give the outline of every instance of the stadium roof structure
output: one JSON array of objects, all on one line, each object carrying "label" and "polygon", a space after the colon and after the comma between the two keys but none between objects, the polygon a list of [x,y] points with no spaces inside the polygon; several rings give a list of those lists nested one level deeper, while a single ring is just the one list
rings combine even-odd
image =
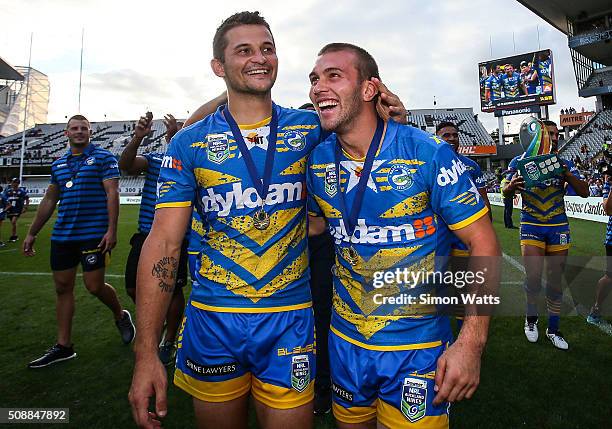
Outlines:
[{"label": "stadium roof structure", "polygon": [[612,6],[609,0],[584,0],[580,1],[564,0],[518,0],[521,4],[565,34],[569,36],[568,19],[573,21],[581,19],[584,16],[595,17],[612,11]]},{"label": "stadium roof structure", "polygon": [[22,81],[26,78],[9,64],[5,60],[0,57],[0,79],[7,80]]}]

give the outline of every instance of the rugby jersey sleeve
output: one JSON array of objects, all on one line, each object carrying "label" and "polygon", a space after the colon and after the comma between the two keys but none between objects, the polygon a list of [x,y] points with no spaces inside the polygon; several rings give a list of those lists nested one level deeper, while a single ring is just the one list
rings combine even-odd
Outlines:
[{"label": "rugby jersey sleeve", "polygon": [[488,210],[484,204],[475,184],[465,170],[465,166],[455,154],[450,145],[439,145],[434,153],[431,167],[428,171],[428,183],[432,208],[437,214],[441,216],[451,230],[457,230],[467,226],[486,214]]},{"label": "rugby jersey sleeve", "polygon": [[119,173],[117,158],[109,152],[107,152],[102,164],[102,172],[103,180],[115,179],[120,177],[120,171]]},{"label": "rugby jersey sleeve", "polygon": [[57,185],[59,186],[59,181],[57,180],[56,171],[55,167],[52,164],[50,180],[50,184]]},{"label": "rugby jersey sleeve", "polygon": [[472,178],[478,189],[481,189],[486,188],[486,181],[484,177],[481,169],[479,165],[475,162],[473,162],[472,165],[473,169],[472,174]]},{"label": "rugby jersey sleeve", "polygon": [[314,177],[315,173],[312,167],[312,160],[313,158],[312,154],[309,158],[307,166],[306,182],[307,186],[307,210],[309,215],[318,217],[323,216],[322,211],[314,196],[316,195],[315,182]]},{"label": "rugby jersey sleeve", "polygon": [[179,131],[172,139],[162,160],[157,187],[157,200],[156,209],[171,207],[191,207],[197,191],[197,184],[193,170],[194,162],[194,151],[189,142],[188,134]]},{"label": "rugby jersey sleeve", "polygon": [[578,178],[582,177],[581,176],[579,171],[575,164],[571,161],[569,160],[563,159],[563,164],[564,162],[566,166],[568,170],[568,171]]}]

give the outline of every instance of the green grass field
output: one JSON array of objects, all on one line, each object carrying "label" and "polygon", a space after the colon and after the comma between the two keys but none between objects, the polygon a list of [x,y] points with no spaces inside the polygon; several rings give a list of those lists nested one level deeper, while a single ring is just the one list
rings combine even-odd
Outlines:
[{"label": "green grass field", "polygon": [[[122,345],[109,310],[87,293],[79,278],[76,290],[76,311],[73,327],[73,340],[78,358],[40,370],[27,370],[26,365],[54,343],[56,332],[53,284],[49,270],[49,224],[38,237],[36,257],[26,259],[18,249],[21,243],[10,244],[0,250],[0,325],[2,329],[0,380],[0,407],[65,407],[70,409],[70,424],[63,427],[86,428],[134,428],[127,398],[133,366],[133,355],[130,347]],[[611,401],[612,337],[585,322],[568,304],[565,310],[569,315],[562,318],[561,328],[570,345],[569,352],[558,351],[542,334],[545,324],[540,325],[541,337],[537,344],[528,344],[523,333],[523,318],[519,316],[498,316],[493,319],[489,341],[483,362],[481,384],[474,398],[451,407],[451,428],[611,428],[609,412]],[[602,260],[585,261],[591,256],[602,256],[605,225],[572,219],[572,255],[584,256],[584,264],[593,268],[576,274],[579,290],[572,289],[574,298],[587,307],[591,304],[596,280],[601,276]],[[129,249],[129,239],[136,227],[138,206],[121,206],[118,243],[107,280],[115,286],[122,302],[131,311],[134,307],[125,292],[123,277],[125,262]],[[169,392],[169,412],[164,428],[193,428],[194,419],[189,396],[171,385]],[[520,314],[523,307],[522,274],[517,267],[505,262],[501,297]],[[494,207],[495,226],[506,255],[520,255],[517,230],[504,230],[501,207]],[[32,210],[21,217],[19,234],[22,239],[33,217]],[[331,416],[315,420],[318,428],[334,428]],[[8,238],[8,221],[2,224],[2,237]],[[518,225],[518,214],[515,210],[515,221]]]}]

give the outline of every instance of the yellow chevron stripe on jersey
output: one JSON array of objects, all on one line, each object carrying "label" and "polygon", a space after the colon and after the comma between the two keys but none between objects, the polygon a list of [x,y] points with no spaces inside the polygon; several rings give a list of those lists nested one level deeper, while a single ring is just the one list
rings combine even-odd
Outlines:
[{"label": "yellow chevron stripe on jersey", "polygon": [[280,175],[303,174],[304,174],[306,170],[307,156],[306,156],[301,159],[295,162],[280,172]]},{"label": "yellow chevron stripe on jersey", "polygon": [[194,174],[199,185],[205,188],[213,187],[224,184],[239,182],[242,180],[235,176],[209,169],[201,168],[194,168]]},{"label": "yellow chevron stripe on jersey", "polygon": [[327,218],[332,218],[330,219],[338,218],[338,219],[342,217],[341,213],[324,200],[319,197],[315,195],[315,199],[317,203],[323,212],[324,216]]},{"label": "yellow chevron stripe on jersey", "polygon": [[429,205],[429,196],[425,191],[412,196],[408,197],[399,203],[393,206],[379,216],[382,218],[392,218],[403,217],[409,215],[414,215],[422,212]]},{"label": "yellow chevron stripe on jersey", "polygon": [[[308,261],[307,250],[304,250],[299,257],[294,260],[266,285],[259,290],[257,290],[247,282],[233,272],[226,269],[221,265],[215,263],[205,254],[201,254],[201,262],[200,275],[217,283],[224,284],[227,290],[235,294],[249,299],[254,303],[258,302],[260,299],[268,297],[300,278],[306,270],[308,265]],[[259,306],[257,310],[263,310]]]},{"label": "yellow chevron stripe on jersey", "polygon": [[293,218],[299,214],[302,208],[298,207],[293,209],[279,210],[270,215],[270,224],[268,228],[264,230],[259,230],[254,227],[252,216],[237,216],[230,218],[218,218],[219,221],[229,226],[254,241],[260,246],[262,246],[277,234],[290,223]]},{"label": "yellow chevron stripe on jersey", "polygon": [[[212,249],[216,250],[227,258],[237,262],[242,268],[248,271],[258,279],[261,279],[279,264],[279,255],[285,255],[289,246],[295,247],[299,242],[305,233],[306,229],[306,219],[302,219],[297,225],[278,240],[272,240],[274,243],[260,256],[237,241],[231,238],[224,232],[217,232],[211,233],[208,239],[208,243]],[[268,237],[272,239],[272,235]]]},{"label": "yellow chevron stripe on jersey", "polygon": [[392,160],[391,161],[390,159],[389,164],[401,164],[416,165],[418,166],[426,164],[426,162],[421,160],[411,159],[401,159],[397,158]]},{"label": "yellow chevron stripe on jersey", "polygon": [[[393,296],[400,292],[399,286],[385,285],[385,288],[372,290],[369,292],[364,291],[362,282],[352,276],[350,271],[341,264],[336,264],[337,274],[339,279],[353,300],[358,306],[364,314],[371,314],[379,305],[374,302],[374,296],[380,294],[387,296]],[[421,247],[421,246],[387,249],[386,248],[378,250],[367,262],[360,257],[355,267],[355,271],[362,275],[366,284],[371,283],[376,272],[379,272],[381,267],[386,266],[390,267],[394,266]],[[413,268],[409,267],[409,271]]]}]

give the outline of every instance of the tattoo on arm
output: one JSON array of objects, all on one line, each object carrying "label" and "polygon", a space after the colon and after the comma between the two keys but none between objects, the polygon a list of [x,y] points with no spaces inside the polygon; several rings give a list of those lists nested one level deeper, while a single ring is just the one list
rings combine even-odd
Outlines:
[{"label": "tattoo on arm", "polygon": [[152,266],[152,276],[157,279],[158,285],[162,292],[173,293],[175,286],[178,268],[178,262],[176,258],[172,257],[164,257]]}]

